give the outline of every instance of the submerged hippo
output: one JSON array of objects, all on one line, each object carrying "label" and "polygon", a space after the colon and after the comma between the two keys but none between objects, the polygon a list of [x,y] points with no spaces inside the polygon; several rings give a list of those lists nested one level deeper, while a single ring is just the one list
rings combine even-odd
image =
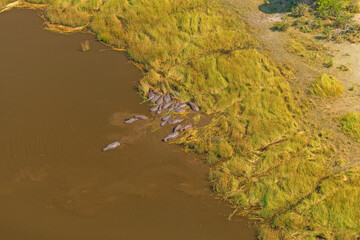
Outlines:
[{"label": "submerged hippo", "polygon": [[187,111],[183,108],[177,107],[177,108],[173,110],[173,111],[177,113],[181,113]]},{"label": "submerged hippo", "polygon": [[163,109],[166,109],[170,107],[173,103],[171,102],[167,102],[163,105]]},{"label": "submerged hippo", "polygon": [[162,140],[164,141],[165,142],[175,139],[179,136],[179,132],[174,132],[170,134]]},{"label": "submerged hippo", "polygon": [[172,119],[167,122],[170,124],[176,124],[181,122],[185,119]]},{"label": "submerged hippo", "polygon": [[131,118],[129,119],[125,119],[125,121],[124,122],[128,124],[128,123],[132,123],[138,120],[138,118]]},{"label": "submerged hippo", "polygon": [[189,124],[185,126],[178,130],[181,132],[185,131],[191,128],[192,128],[192,124]]},{"label": "submerged hippo", "polygon": [[151,107],[150,110],[152,112],[154,112],[158,110],[160,106],[153,106],[155,107]]},{"label": "submerged hippo", "polygon": [[155,104],[161,104],[165,101],[163,101],[163,97],[161,95],[160,99],[159,97],[157,101],[155,101]]},{"label": "submerged hippo", "polygon": [[176,132],[180,130],[182,126],[180,125],[182,124],[179,124],[173,128],[173,132]]},{"label": "submerged hippo", "polygon": [[155,93],[150,89],[148,94],[147,97],[149,100],[153,98],[154,96],[155,98]]},{"label": "submerged hippo", "polygon": [[106,146],[106,147],[102,149],[103,153],[105,151],[112,150],[120,146],[120,144],[117,140],[116,142],[111,143]]},{"label": "submerged hippo", "polygon": [[168,115],[164,117],[160,120],[165,121],[166,121],[170,119],[172,115],[173,114],[168,114]]},{"label": "submerged hippo", "polygon": [[147,116],[141,115],[135,115],[132,117],[139,119],[146,120],[149,118]]},{"label": "submerged hippo", "polygon": [[156,112],[156,114],[161,114],[162,108],[161,104]]},{"label": "submerged hippo", "polygon": [[178,105],[177,108],[185,108],[187,105],[187,103],[182,103]]},{"label": "submerged hippo", "polygon": [[150,101],[151,103],[155,103],[161,96],[162,95],[157,95],[153,97]]},{"label": "submerged hippo", "polygon": [[171,101],[171,97],[169,93],[167,93],[164,98],[164,102],[167,103],[169,103]]},{"label": "submerged hippo", "polygon": [[187,103],[193,111],[199,112],[197,111],[199,111],[199,107],[195,104],[191,102],[187,102]]}]

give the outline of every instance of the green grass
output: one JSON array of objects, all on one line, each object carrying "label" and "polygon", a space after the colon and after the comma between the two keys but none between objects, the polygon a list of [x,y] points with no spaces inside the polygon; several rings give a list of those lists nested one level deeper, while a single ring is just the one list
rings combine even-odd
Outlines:
[{"label": "green grass", "polygon": [[340,82],[334,77],[326,74],[322,74],[318,79],[314,81],[309,90],[311,94],[316,95],[322,97],[335,97],[341,95],[344,89]]},{"label": "green grass", "polygon": [[360,113],[350,113],[348,114],[347,114],[340,119],[340,123],[343,131],[349,135],[354,139],[358,141],[359,139],[360,141]]},{"label": "green grass", "polygon": [[[187,131],[179,139],[179,143],[199,154],[205,154],[211,167],[209,178],[214,192],[237,207],[242,214],[264,220],[260,226],[260,236],[266,239],[282,238],[290,240],[294,236],[304,239],[319,234],[347,237],[358,231],[356,211],[345,219],[343,214],[326,215],[320,210],[342,209],[344,199],[340,187],[338,199],[342,201],[327,201],[327,192],[317,192],[321,179],[330,174],[336,154],[327,137],[321,137],[311,126],[302,126],[303,117],[290,89],[287,77],[291,75],[288,67],[279,65],[263,52],[256,49],[257,43],[252,37],[250,29],[239,16],[231,12],[218,1],[202,0],[135,0],[67,1],[56,0],[50,2],[45,14],[51,22],[71,26],[79,26],[89,23],[89,29],[94,32],[99,40],[119,48],[126,48],[129,58],[143,66],[145,74],[138,84],[139,91],[145,94],[150,87],[164,91],[176,90],[183,101],[191,100],[197,103],[204,113],[212,114],[212,119],[209,125]],[[322,206],[314,216],[310,211],[300,217],[293,204],[310,210],[314,207],[313,202],[308,202],[309,197],[316,193],[317,201],[316,207]],[[347,195],[351,204],[345,206],[354,207],[357,195]],[[329,184],[341,185],[337,179],[328,178]],[[307,228],[304,223],[311,222],[316,228]],[[347,182],[349,191],[357,185]],[[214,137],[221,140],[213,141]]]}]

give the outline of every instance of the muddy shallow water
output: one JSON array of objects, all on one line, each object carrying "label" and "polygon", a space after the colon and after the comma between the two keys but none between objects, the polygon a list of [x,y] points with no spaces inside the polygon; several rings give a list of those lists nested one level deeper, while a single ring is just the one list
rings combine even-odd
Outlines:
[{"label": "muddy shallow water", "polygon": [[[208,169],[196,155],[184,153],[178,146],[160,142],[171,127],[154,131],[152,120],[136,122],[127,126],[122,121],[133,113],[150,115],[147,104],[139,104],[141,100],[134,88],[135,82],[140,79],[141,73],[130,63],[123,53],[110,51],[103,45],[94,41],[94,36],[86,34],[63,35],[42,30],[42,21],[33,10],[11,10],[0,15],[0,188],[0,234],[2,239],[14,240],[69,239],[249,239],[255,239],[255,230],[249,227],[244,219],[234,218],[238,221],[228,221],[227,217],[233,210],[213,197],[207,177]],[[102,153],[101,148],[115,140],[122,142],[120,149]],[[90,38],[91,51],[80,52],[80,42]]]}]

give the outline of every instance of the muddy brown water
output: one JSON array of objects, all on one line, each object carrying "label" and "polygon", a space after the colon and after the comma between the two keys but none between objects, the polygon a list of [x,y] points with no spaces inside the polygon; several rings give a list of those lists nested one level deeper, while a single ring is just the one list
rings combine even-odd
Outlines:
[{"label": "muddy brown water", "polygon": [[[127,126],[122,121],[133,113],[150,115],[147,104],[139,104],[141,100],[133,86],[142,74],[131,64],[123,53],[111,51],[94,40],[94,36],[86,34],[63,35],[43,30],[43,23],[34,10],[11,10],[0,15],[0,231],[1,239],[13,240],[72,239],[246,239],[255,239],[255,231],[244,219],[226,220],[232,209],[214,198],[209,187],[207,168],[196,155],[184,153],[178,146],[162,143],[161,139],[170,131],[170,126],[153,132],[152,120],[136,122]],[[122,143],[119,149],[104,153],[99,150],[107,144],[118,139]],[[90,38],[91,50],[87,52],[80,52],[80,42]]]}]

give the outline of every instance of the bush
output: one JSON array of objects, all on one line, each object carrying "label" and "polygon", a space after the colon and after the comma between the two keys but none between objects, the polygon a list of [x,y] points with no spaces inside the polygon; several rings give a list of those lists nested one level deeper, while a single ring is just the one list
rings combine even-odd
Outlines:
[{"label": "bush", "polygon": [[287,30],[289,30],[287,29],[291,26],[290,25],[288,22],[280,21],[281,22],[276,22],[273,27],[274,30],[282,31],[283,32]]},{"label": "bush", "polygon": [[304,3],[299,3],[296,7],[292,8],[292,14],[295,16],[302,17],[308,15],[310,7],[306,4]]},{"label": "bush", "polygon": [[337,17],[344,13],[350,5],[350,0],[318,0],[317,3],[317,9],[318,13],[322,18],[333,17]]}]

